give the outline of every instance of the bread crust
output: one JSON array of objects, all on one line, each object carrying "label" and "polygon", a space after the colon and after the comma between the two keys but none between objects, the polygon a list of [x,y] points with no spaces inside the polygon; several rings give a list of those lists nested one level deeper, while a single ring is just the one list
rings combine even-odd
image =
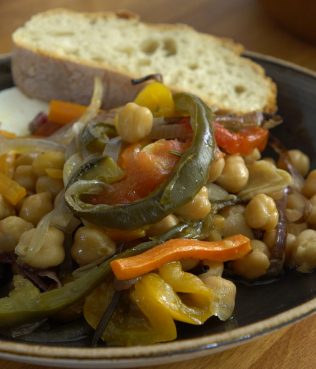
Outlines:
[{"label": "bread crust", "polygon": [[[137,93],[143,86],[131,84],[130,79],[136,77],[119,68],[114,69],[105,63],[78,60],[72,55],[65,57],[52,52],[37,50],[20,39],[17,34],[13,34],[13,39],[16,46],[12,58],[12,72],[15,83],[26,95],[46,100],[59,99],[85,104],[89,103],[92,93],[94,76],[99,76],[103,82],[104,92],[102,107],[107,108],[119,106],[134,99]],[[87,16],[91,21],[102,18],[123,18],[132,21],[139,22],[139,17],[128,11],[93,13],[81,13],[64,9],[52,9],[43,14],[55,13],[59,14],[70,13],[74,16]],[[270,78],[266,76],[262,67],[248,59],[243,58],[256,73],[262,76],[264,81],[268,84],[269,93],[266,97],[266,101],[262,102],[262,111],[272,113],[276,111],[276,86]],[[229,39],[223,39],[199,32],[200,37],[205,37],[223,45],[232,50],[235,54],[240,55],[244,49],[241,45],[236,43]],[[209,105],[222,112],[230,111],[239,114],[246,112],[228,108],[217,100],[213,100],[200,94],[201,98]],[[190,26],[182,24],[151,24],[145,23],[147,27],[157,29],[187,29],[194,30]],[[174,91],[184,91],[178,86],[168,86]]]},{"label": "bread crust", "polygon": [[109,108],[122,105],[134,99],[137,93],[143,87],[140,85],[132,85],[130,77],[113,71],[109,69],[99,68],[67,60],[58,59],[55,57],[32,51],[28,49],[18,47],[13,51],[11,68],[14,81],[17,86],[27,95],[31,97],[47,101],[56,99],[79,103],[79,104],[88,105],[91,99],[93,89],[94,77],[99,76],[104,86],[102,108]]}]

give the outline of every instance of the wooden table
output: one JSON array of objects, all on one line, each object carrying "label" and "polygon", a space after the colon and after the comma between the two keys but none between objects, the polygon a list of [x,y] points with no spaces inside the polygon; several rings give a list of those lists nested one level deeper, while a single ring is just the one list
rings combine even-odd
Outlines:
[{"label": "wooden table", "polygon": [[[10,37],[13,30],[22,24],[34,13],[56,7],[65,7],[81,10],[102,10],[129,9],[141,15],[144,20],[155,22],[180,22],[187,23],[202,31],[233,38],[244,44],[247,49],[268,54],[288,60],[309,68],[316,70],[316,46],[304,42],[287,33],[268,17],[258,2],[253,0],[128,0],[11,0],[0,0],[0,53],[10,52],[12,45]],[[202,369],[206,368],[227,369],[235,368],[242,369],[316,369],[316,315],[288,328],[286,328],[254,341],[218,354],[186,362],[169,365],[158,366],[157,369]],[[39,368],[32,365],[13,363],[0,360],[0,369],[32,369]]]}]

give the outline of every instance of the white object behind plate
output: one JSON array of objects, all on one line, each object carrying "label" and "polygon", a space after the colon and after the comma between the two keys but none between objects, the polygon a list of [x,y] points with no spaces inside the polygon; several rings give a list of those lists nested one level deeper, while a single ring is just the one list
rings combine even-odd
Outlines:
[{"label": "white object behind plate", "polygon": [[0,129],[2,129],[16,134],[22,136],[30,134],[29,128],[29,124],[36,115],[40,112],[48,113],[48,104],[45,102],[36,99],[32,99],[23,94],[18,88],[14,87],[8,89],[0,91]]}]

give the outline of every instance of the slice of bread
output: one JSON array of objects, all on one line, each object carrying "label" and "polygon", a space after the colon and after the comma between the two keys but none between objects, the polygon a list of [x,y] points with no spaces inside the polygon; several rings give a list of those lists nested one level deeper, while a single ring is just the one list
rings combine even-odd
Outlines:
[{"label": "slice of bread", "polygon": [[217,110],[234,112],[240,114],[252,111],[274,112],[276,108],[276,86],[265,74],[261,67],[248,59],[240,56],[243,48],[229,40],[216,38],[210,35],[199,33],[187,25],[147,24],[140,22],[137,16],[125,12],[117,13],[81,13],[63,9],[54,9],[34,16],[25,25],[14,32],[13,39],[16,47],[12,57],[12,70],[16,85],[26,94],[43,100],[60,99],[86,104],[90,101],[94,75],[101,76],[105,89],[103,107],[111,107],[120,105],[134,98],[141,86],[132,86],[130,80],[153,73],[162,73],[165,83],[175,91],[186,91],[198,95],[208,104]]}]

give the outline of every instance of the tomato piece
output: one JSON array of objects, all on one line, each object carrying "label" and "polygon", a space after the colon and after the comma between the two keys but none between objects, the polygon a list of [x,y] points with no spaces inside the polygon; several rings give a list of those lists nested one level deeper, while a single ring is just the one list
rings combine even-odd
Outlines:
[{"label": "tomato piece", "polygon": [[105,203],[110,205],[119,204],[124,204],[132,202],[145,197],[157,188],[171,173],[174,167],[180,158],[179,155],[185,151],[189,144],[181,142],[177,140],[166,140],[162,139],[143,147],[139,144],[130,145],[123,150],[119,160],[119,164],[126,174],[125,178],[121,181],[110,185],[100,194],[89,200],[93,203]]},{"label": "tomato piece", "polygon": [[249,155],[256,147],[261,151],[265,149],[268,139],[268,130],[260,127],[248,127],[244,128],[237,132],[233,132],[227,129],[219,123],[215,123],[215,138],[217,143],[219,147],[229,154],[236,154]]}]

